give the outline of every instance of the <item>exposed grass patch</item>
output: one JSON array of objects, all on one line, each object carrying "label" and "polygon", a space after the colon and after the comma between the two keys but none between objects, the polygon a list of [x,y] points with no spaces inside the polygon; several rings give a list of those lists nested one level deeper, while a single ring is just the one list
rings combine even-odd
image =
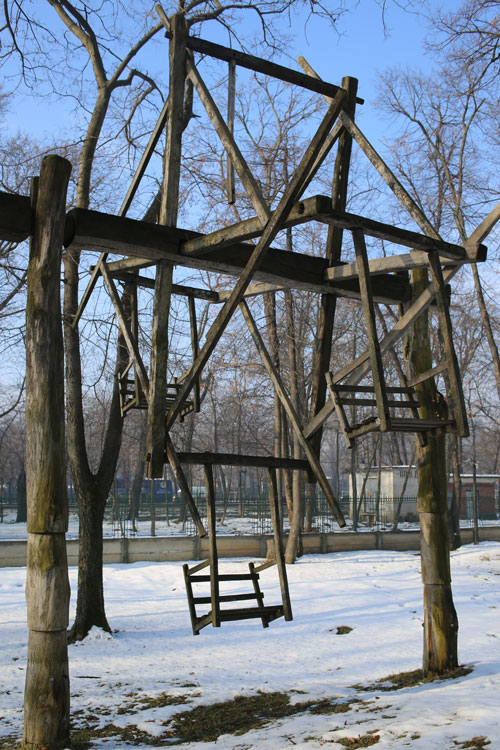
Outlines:
[{"label": "exposed grass patch", "polygon": [[186,704],[191,697],[187,695],[172,695],[164,692],[155,697],[150,696],[142,697],[138,694],[130,693],[127,697],[135,699],[120,708],[115,712],[119,715],[131,713],[135,713],[140,710],[145,710],[153,708],[160,708],[172,705],[179,705]]},{"label": "exposed grass patch", "polygon": [[359,684],[351,686],[355,689],[362,691],[393,691],[415,686],[421,684],[460,678],[469,674],[473,671],[472,667],[461,666],[457,668],[444,673],[425,673],[420,669],[393,674],[378,680],[376,682],[366,686]]},{"label": "exposed grass patch", "polygon": [[317,701],[308,701],[290,704],[290,697],[287,693],[273,692],[271,693],[262,693],[252,696],[238,696],[231,700],[220,703],[197,707],[174,716],[170,726],[173,736],[184,741],[214,741],[222,734],[228,733],[239,735],[263,726],[270,721],[305,712],[316,714],[327,714],[344,713],[350,710],[351,706],[362,702],[356,699],[344,702],[338,702],[334,699]]},{"label": "exposed grass patch", "polygon": [[480,750],[490,745],[491,745],[491,741],[486,737],[482,736],[477,736],[468,741],[462,742],[455,742],[456,745],[463,750],[467,749],[472,750]]},{"label": "exposed grass patch", "polygon": [[374,734],[367,734],[362,736],[336,739],[335,742],[337,742],[345,747],[355,750],[358,748],[362,748],[371,746],[379,742],[380,738],[380,735]]},{"label": "exposed grass patch", "polygon": [[336,634],[341,635],[350,633],[353,629],[352,627],[344,625],[337,627]]},{"label": "exposed grass patch", "polygon": [[93,747],[93,741],[99,739],[115,737],[121,742],[124,742],[132,746],[143,745],[158,745],[158,739],[138,729],[137,725],[130,725],[126,727],[118,727],[112,724],[109,724],[102,727],[85,727],[72,732],[71,737],[71,746],[72,750],[88,750]]}]

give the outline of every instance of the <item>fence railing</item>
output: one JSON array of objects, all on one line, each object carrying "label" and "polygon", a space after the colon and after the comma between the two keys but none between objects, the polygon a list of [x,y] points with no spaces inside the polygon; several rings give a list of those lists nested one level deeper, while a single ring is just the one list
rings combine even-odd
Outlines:
[{"label": "fence railing", "polygon": [[[182,497],[141,497],[138,507],[133,508],[130,493],[110,495],[106,507],[104,526],[104,536],[121,537],[180,535],[195,536],[196,530]],[[272,534],[269,502],[266,493],[255,493],[250,495],[216,496],[216,513],[218,533],[250,535]],[[402,529],[419,529],[416,498],[406,498],[400,505],[400,498],[370,496],[357,501],[357,531],[391,531],[399,511],[398,526]],[[304,532],[326,533],[340,529],[323,494],[319,492],[305,500],[303,526]],[[16,523],[17,503],[0,499],[0,538],[24,538],[26,528]],[[498,499],[494,497],[480,497],[479,502],[479,525],[500,525]],[[354,530],[352,498],[342,497],[338,502],[347,522],[346,531]],[[473,504],[463,499],[460,510],[460,522],[462,527],[473,527]],[[78,516],[76,502],[70,500],[69,507],[70,514],[69,537],[78,536]],[[194,498],[202,519],[206,519],[206,505],[204,497],[199,495]],[[288,527],[287,507],[283,500],[282,510],[284,530]]]}]

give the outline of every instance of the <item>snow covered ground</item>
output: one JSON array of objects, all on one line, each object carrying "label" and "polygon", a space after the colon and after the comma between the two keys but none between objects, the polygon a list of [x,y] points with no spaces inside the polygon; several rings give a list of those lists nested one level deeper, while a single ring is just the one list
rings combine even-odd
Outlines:
[{"label": "snow covered ground", "polygon": [[[422,646],[422,592],[419,555],[410,552],[364,551],[304,557],[288,569],[294,620],[288,623],[280,619],[264,630],[258,620],[222,624],[221,629],[205,628],[198,637],[192,637],[180,563],[144,563],[105,566],[105,591],[109,620],[116,632],[111,636],[94,630],[84,642],[69,647],[72,705],[76,725],[104,726],[112,724],[119,728],[113,736],[93,740],[92,748],[127,749],[123,728],[128,726],[139,750],[176,745],[175,737],[168,737],[169,722],[174,715],[194,707],[265,692],[281,691],[290,693],[292,703],[324,699],[361,700],[344,713],[316,713],[306,710],[237,735],[227,733],[210,742],[187,742],[189,750],[215,748],[219,750],[269,750],[361,747],[349,739],[361,737],[378,749],[411,747],[417,750],[453,750],[460,747],[500,749],[500,590],[500,543],[481,543],[478,547],[468,546],[452,553],[453,592],[460,624],[459,662],[472,667],[472,673],[455,679],[384,692],[383,684],[364,691],[352,685],[370,686],[375,680],[420,667]],[[27,647],[24,594],[24,569],[3,569],[0,574],[0,747],[12,747],[22,731],[22,699]],[[267,605],[280,601],[275,568],[261,574]],[[246,560],[221,560],[221,572],[246,571]],[[70,571],[73,594],[76,589],[76,568]],[[352,628],[348,634],[336,634],[340,625]]]}]

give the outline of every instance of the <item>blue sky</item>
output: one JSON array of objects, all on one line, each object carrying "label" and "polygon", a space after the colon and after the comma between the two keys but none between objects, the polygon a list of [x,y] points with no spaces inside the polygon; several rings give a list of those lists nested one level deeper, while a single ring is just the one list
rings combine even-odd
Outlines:
[{"label": "blue sky", "polygon": [[[279,61],[292,67],[297,67],[295,60],[301,53],[316,70],[321,77],[334,83],[339,83],[344,74],[359,78],[359,94],[367,102],[358,113],[358,120],[372,141],[376,141],[385,133],[385,125],[375,113],[373,103],[376,96],[377,71],[395,65],[420,67],[429,70],[433,63],[424,55],[423,41],[429,29],[424,19],[416,14],[406,12],[389,1],[385,16],[385,30],[380,5],[374,0],[360,0],[354,8],[340,18],[337,34],[324,20],[312,16],[305,28],[302,19],[294,19],[293,29],[287,30],[292,39],[289,59]],[[19,128],[38,138],[56,134],[70,118],[75,103],[71,100],[55,103],[46,99],[33,100],[29,95],[18,94],[4,123],[8,130],[15,131]],[[218,24],[212,23],[204,27],[202,36],[224,41],[217,32]],[[432,3],[433,7],[456,7],[456,3],[447,0],[442,3]]]}]

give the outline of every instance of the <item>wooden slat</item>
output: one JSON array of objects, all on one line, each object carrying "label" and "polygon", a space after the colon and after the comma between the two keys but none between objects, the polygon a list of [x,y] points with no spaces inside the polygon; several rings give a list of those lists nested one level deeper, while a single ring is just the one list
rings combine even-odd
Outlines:
[{"label": "wooden slat", "polygon": [[188,394],[194,383],[218,342],[230,320],[236,308],[242,299],[245,291],[262,262],[272,242],[280,230],[283,222],[297,198],[303,176],[310,168],[341,109],[345,98],[345,91],[338,94],[321,123],[291,179],[277,207],[265,227],[262,235],[233,290],[230,298],[226,301],[208,332],[204,344],[197,359],[192,365],[190,378],[186,380],[178,396],[177,401],[168,413],[168,425],[172,425],[176,418],[183,400]]},{"label": "wooden slat", "polygon": [[[335,383],[332,382],[332,389],[339,393],[341,392],[356,393],[374,393],[374,386],[369,386],[351,385],[347,384]],[[386,386],[386,393],[394,393],[409,394],[413,393],[413,389],[409,386]]]},{"label": "wooden slat", "polygon": [[[259,575],[255,571],[255,567],[253,562],[249,562],[248,565],[250,573],[252,576],[252,582],[254,591],[253,595],[256,599],[257,603],[257,608],[258,606],[262,611],[264,607],[264,597],[260,589],[259,580]],[[261,617],[262,627],[267,628],[269,624],[267,617],[263,614]]]},{"label": "wooden slat", "polygon": [[208,559],[190,568],[188,568],[189,575],[192,575],[201,570],[209,566],[210,564],[210,560]]},{"label": "wooden slat", "polygon": [[[248,592],[250,593],[222,595],[219,595],[219,602],[221,603],[237,601],[247,601],[258,598],[255,592]],[[211,596],[194,596],[193,598],[194,604],[211,604]],[[263,597],[264,595],[261,591],[259,596]]]},{"label": "wooden slat", "polygon": [[206,452],[199,453],[187,452],[180,452],[177,454],[180,462],[192,465],[212,465],[241,466],[271,468],[278,468],[307,471],[309,468],[309,463],[305,460],[286,458],[282,458],[271,456],[258,456],[243,454],[237,454]]},{"label": "wooden slat", "polygon": [[301,423],[279,375],[267,350],[246,302],[242,301],[240,305],[243,315],[265,368],[287,415],[291,426],[295,433],[313,472],[316,476],[328,502],[341,528],[345,525],[345,520],[331,489],[330,485],[322,468],[318,458],[311,448],[303,433]]},{"label": "wooden slat", "polygon": [[[244,574],[218,574],[218,580],[222,582],[248,580],[252,580],[252,576],[249,572]],[[192,575],[191,578],[192,582],[198,582],[196,583],[206,582],[210,582],[212,576],[208,575]]]},{"label": "wooden slat", "polygon": [[[372,407],[377,405],[376,399],[370,399],[354,398],[348,397],[350,398],[338,398],[338,401],[344,406],[361,406]],[[411,408],[420,406],[420,402],[413,400],[408,401],[406,400],[387,400],[387,406],[390,408]]]},{"label": "wooden slat", "polygon": [[280,606],[269,605],[269,606],[260,607],[242,608],[226,610],[221,610],[220,615],[220,621],[232,621],[246,619],[262,618],[264,615],[268,621],[270,621],[279,617],[283,616],[283,608]]}]

